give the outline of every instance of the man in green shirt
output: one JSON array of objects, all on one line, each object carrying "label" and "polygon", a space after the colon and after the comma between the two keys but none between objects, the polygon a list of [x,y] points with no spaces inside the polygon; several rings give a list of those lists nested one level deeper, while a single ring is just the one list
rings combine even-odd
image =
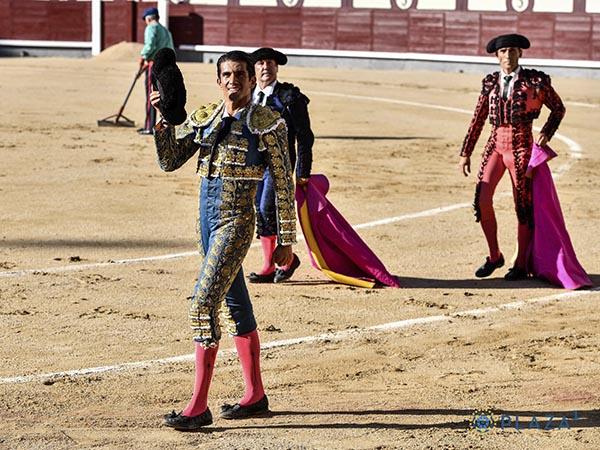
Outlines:
[{"label": "man in green shirt", "polygon": [[174,50],[174,46],[172,36],[168,29],[159,23],[159,14],[157,8],[152,7],[146,9],[143,13],[142,18],[146,24],[144,35],[144,46],[141,52],[140,61],[139,74],[145,71],[146,107],[144,127],[138,130],[138,134],[149,135],[153,135],[152,130],[156,122],[156,109],[150,104],[149,95],[153,91],[152,82],[152,70],[154,57],[158,50],[165,47],[170,48]]}]

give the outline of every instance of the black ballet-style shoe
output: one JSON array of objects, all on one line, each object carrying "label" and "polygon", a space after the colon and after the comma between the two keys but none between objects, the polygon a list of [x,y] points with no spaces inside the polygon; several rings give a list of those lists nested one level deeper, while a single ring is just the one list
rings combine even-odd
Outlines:
[{"label": "black ballet-style shoe", "polygon": [[199,415],[191,417],[183,415],[182,412],[178,413],[172,412],[163,416],[162,425],[173,428],[180,431],[188,431],[195,430],[213,423],[212,415],[209,409],[207,407],[206,411]]},{"label": "black ballet-style shoe", "polygon": [[224,404],[221,408],[221,412],[220,417],[224,419],[242,419],[265,414],[269,412],[268,400],[266,394],[262,399],[253,404],[243,406],[238,403],[234,405]]},{"label": "black ballet-style shoe", "polygon": [[522,280],[529,278],[529,275],[526,269],[516,266],[511,267],[508,272],[505,276],[505,280],[511,281],[515,281]]},{"label": "black ballet-style shoe", "polygon": [[253,272],[250,273],[247,277],[248,281],[251,283],[273,283],[275,278],[276,272],[274,271],[273,273],[267,274],[260,274]]},{"label": "black ballet-style shoe", "polygon": [[501,254],[499,258],[496,262],[491,262],[488,256],[485,262],[481,267],[479,267],[475,273],[475,277],[482,278],[490,276],[497,268],[504,266],[505,262],[503,255]]},{"label": "black ballet-style shoe", "polygon": [[292,263],[288,270],[280,269],[276,270],[274,279],[274,283],[278,283],[286,280],[292,277],[295,271],[300,265],[300,261],[297,255],[294,253]]}]

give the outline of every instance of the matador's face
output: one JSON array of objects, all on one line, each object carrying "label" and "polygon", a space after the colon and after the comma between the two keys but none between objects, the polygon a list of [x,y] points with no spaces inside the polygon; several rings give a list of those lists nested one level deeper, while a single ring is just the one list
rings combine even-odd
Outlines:
[{"label": "matador's face", "polygon": [[245,62],[231,61],[222,61],[220,69],[220,74],[217,79],[217,83],[222,90],[225,98],[227,98],[232,101],[238,101],[246,97],[250,97],[252,89],[256,82],[256,77],[250,77],[249,75],[247,66]]},{"label": "matador's face", "polygon": [[271,84],[277,79],[278,69],[278,64],[274,60],[270,59],[263,59],[255,62],[255,70],[259,85],[262,88]]},{"label": "matador's face", "polygon": [[496,55],[498,59],[500,65],[504,73],[507,74],[512,73],[518,66],[518,61],[522,54],[522,49],[517,47],[505,47],[497,50]]}]

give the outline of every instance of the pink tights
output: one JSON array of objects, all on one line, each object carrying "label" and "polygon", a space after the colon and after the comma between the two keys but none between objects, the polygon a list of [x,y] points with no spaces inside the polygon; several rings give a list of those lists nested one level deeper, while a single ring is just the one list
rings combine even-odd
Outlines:
[{"label": "pink tights", "polygon": [[[496,262],[501,256],[497,235],[497,225],[493,202],[494,192],[504,173],[508,168],[513,186],[513,198],[516,199],[515,181],[516,173],[512,148],[512,136],[510,132],[502,132],[500,128],[498,131],[496,147],[490,156],[483,170],[479,195],[479,208],[481,216],[480,223],[488,245],[490,262]],[[518,267],[526,268],[526,258],[527,250],[531,237],[531,231],[528,224],[518,224],[517,229],[518,252],[515,263]]]}]

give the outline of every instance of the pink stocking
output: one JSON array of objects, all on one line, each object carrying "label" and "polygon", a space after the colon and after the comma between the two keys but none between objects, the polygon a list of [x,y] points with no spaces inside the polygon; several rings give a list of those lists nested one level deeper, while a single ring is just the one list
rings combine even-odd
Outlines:
[{"label": "pink stocking", "polygon": [[238,404],[245,406],[253,404],[261,400],[265,395],[261,377],[260,364],[260,344],[258,332],[255,330],[247,334],[240,336],[234,336],[233,338],[242,367],[245,386],[245,391],[242,399]]},{"label": "pink stocking", "polygon": [[483,231],[488,245],[490,262],[497,262],[501,255],[498,242],[497,235],[497,224],[495,216],[492,215],[492,218],[484,220],[481,220],[481,227]]},{"label": "pink stocking", "polygon": [[218,347],[205,349],[200,343],[196,342],[196,368],[194,392],[192,398],[185,409],[183,410],[182,414],[188,417],[194,417],[205,412],[208,406],[207,402],[209,389],[212,377],[216,356],[218,351]]},{"label": "pink stocking", "polygon": [[276,246],[276,242],[277,236],[260,236],[260,239],[263,251],[263,258],[264,260],[263,267],[259,273],[261,275],[265,275],[272,274],[275,270],[275,266],[272,261],[272,257],[274,250]]}]

